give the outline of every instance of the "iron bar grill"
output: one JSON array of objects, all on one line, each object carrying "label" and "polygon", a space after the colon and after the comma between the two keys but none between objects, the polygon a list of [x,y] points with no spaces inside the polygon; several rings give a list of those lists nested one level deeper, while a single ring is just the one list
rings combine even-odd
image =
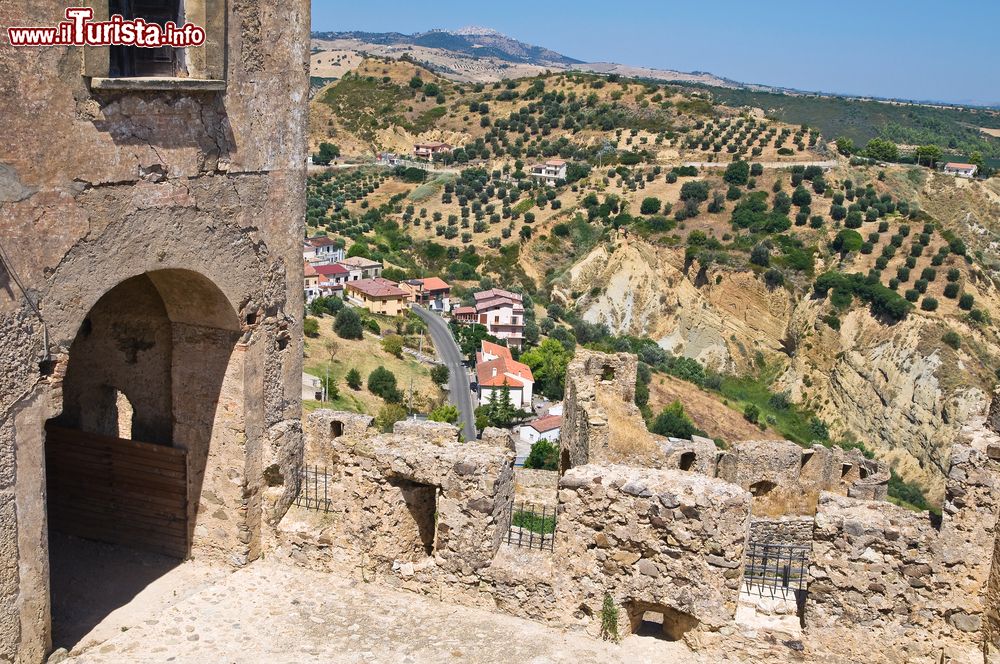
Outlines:
[{"label": "iron bar grill", "polygon": [[750,541],[747,546],[744,580],[748,591],[752,588],[768,588],[774,591],[786,591],[805,592],[807,585],[809,546],[758,542]]},{"label": "iron bar grill", "polygon": [[556,507],[530,505],[523,502],[518,505],[513,505],[510,524],[505,542],[511,545],[533,549],[553,551],[557,512]]},{"label": "iron bar grill", "polygon": [[300,487],[294,505],[307,509],[326,512],[330,512],[332,503],[329,497],[329,477],[326,466],[321,469],[317,466],[307,466],[300,472]]}]

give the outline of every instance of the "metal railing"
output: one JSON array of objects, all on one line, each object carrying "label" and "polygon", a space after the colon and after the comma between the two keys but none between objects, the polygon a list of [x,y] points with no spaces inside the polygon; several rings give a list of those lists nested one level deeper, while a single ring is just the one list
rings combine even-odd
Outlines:
[{"label": "metal railing", "polygon": [[751,541],[747,543],[744,577],[748,592],[752,589],[770,589],[771,593],[788,592],[804,593],[807,589],[808,575],[808,557],[810,547],[803,545],[794,545]]},{"label": "metal railing", "polygon": [[300,474],[300,485],[299,492],[295,500],[295,505],[307,509],[326,512],[331,512],[332,501],[329,497],[329,477],[326,467],[312,466],[305,466]]},{"label": "metal railing", "polygon": [[510,524],[505,542],[511,545],[542,550],[553,551],[554,547],[557,513],[556,507],[530,505],[522,502],[513,506]]}]

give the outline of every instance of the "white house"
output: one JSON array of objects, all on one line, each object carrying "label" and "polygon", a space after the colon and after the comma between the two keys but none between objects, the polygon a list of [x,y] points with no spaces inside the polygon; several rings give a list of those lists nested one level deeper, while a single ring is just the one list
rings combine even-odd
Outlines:
[{"label": "white house", "polygon": [[348,270],[347,281],[371,280],[381,277],[383,267],[380,262],[358,256],[354,256],[338,261],[338,264]]},{"label": "white house", "polygon": [[532,165],[530,175],[535,178],[546,182],[550,184],[554,184],[560,180],[565,180],[567,175],[567,161],[560,159],[551,159],[541,164]]},{"label": "white house", "polygon": [[520,439],[532,444],[541,440],[546,440],[553,443],[559,439],[562,420],[562,417],[557,415],[548,415],[521,426],[519,431]]},{"label": "white house", "polygon": [[454,148],[450,144],[438,141],[428,141],[430,142],[415,143],[413,149],[413,153],[415,157],[425,159],[432,159],[439,154],[451,152]]},{"label": "white house", "polygon": [[511,402],[517,410],[530,410],[532,403],[534,378],[529,366],[513,360],[508,348],[484,340],[477,356],[476,370],[478,405],[487,405],[494,392],[499,396],[506,386],[509,393]]},{"label": "white house", "polygon": [[321,236],[306,239],[303,245],[303,259],[314,265],[326,265],[338,262],[344,259],[344,249],[336,242],[329,237]]},{"label": "white house", "polygon": [[520,348],[523,344],[525,323],[524,314],[523,299],[521,295],[499,289],[486,290],[473,294],[475,305],[459,307],[454,311],[455,317],[461,322],[478,323],[486,326],[489,334],[499,339],[506,340],[509,346]]},{"label": "white house", "polygon": [[978,170],[977,166],[973,164],[950,162],[945,164],[943,171],[946,174],[969,178],[973,178]]}]

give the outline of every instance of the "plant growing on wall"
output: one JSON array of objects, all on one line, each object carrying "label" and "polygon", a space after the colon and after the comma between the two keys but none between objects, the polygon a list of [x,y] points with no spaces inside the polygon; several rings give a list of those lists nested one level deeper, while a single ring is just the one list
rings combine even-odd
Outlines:
[{"label": "plant growing on wall", "polygon": [[618,630],[619,609],[615,604],[613,599],[609,592],[605,594],[601,610],[601,634],[603,639],[612,641],[616,643],[620,642],[620,636]]}]

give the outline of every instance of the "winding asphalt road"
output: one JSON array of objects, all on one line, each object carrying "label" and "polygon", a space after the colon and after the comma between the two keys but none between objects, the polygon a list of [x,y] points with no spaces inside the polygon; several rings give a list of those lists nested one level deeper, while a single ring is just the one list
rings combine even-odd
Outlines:
[{"label": "winding asphalt road", "polygon": [[462,361],[461,351],[444,319],[422,307],[415,304],[411,307],[417,315],[427,323],[433,344],[437,353],[449,370],[449,401],[459,409],[460,423],[465,440],[474,440],[477,436],[475,421],[474,408],[468,375]]}]

